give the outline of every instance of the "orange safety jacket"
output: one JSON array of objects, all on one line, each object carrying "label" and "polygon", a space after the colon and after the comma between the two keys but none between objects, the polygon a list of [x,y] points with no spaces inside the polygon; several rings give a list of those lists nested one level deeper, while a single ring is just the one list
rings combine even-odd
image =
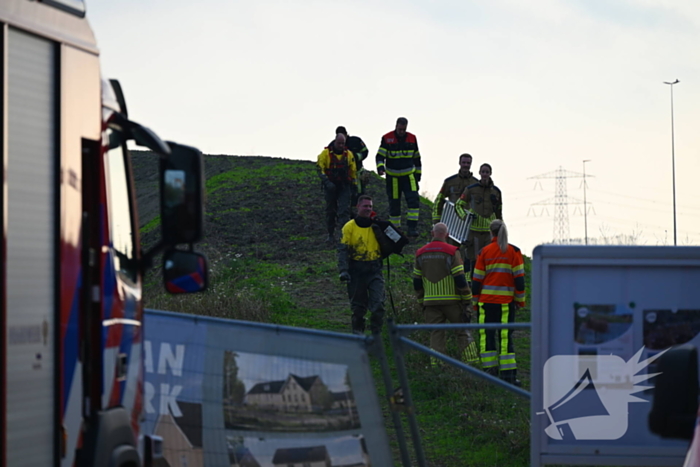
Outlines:
[{"label": "orange safety jacket", "polygon": [[483,303],[492,303],[505,304],[514,301],[523,307],[525,303],[525,291],[524,262],[519,248],[509,244],[506,252],[504,254],[497,243],[497,239],[493,238],[490,244],[483,248],[477,258],[473,278],[473,295],[476,301]]}]

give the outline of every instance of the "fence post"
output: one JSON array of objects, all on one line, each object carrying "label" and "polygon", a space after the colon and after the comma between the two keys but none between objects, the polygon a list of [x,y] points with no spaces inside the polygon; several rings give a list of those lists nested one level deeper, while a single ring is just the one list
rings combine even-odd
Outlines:
[{"label": "fence post", "polygon": [[416,456],[419,467],[426,467],[426,463],[421,441],[420,433],[415,414],[415,409],[412,400],[403,355],[403,346],[400,339],[401,337],[399,331],[394,327],[393,317],[387,319],[391,343],[400,384],[407,409],[407,415]]},{"label": "fence post", "polygon": [[376,335],[374,341],[375,351],[380,363],[381,370],[384,382],[386,393],[386,398],[389,408],[396,433],[399,447],[402,465],[405,467],[411,467],[411,462],[402,425],[401,418],[393,399],[394,392],[390,370],[384,346],[380,335]]}]

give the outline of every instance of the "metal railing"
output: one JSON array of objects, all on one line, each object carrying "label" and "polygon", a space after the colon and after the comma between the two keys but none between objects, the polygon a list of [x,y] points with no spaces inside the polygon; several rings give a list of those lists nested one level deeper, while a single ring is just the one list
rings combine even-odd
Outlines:
[{"label": "metal railing", "polygon": [[[417,463],[419,467],[426,467],[426,462],[417,421],[404,359],[404,353],[407,348],[417,350],[462,370],[476,377],[480,378],[514,393],[530,401],[531,393],[501,379],[434,350],[406,337],[413,332],[421,330],[453,330],[463,329],[470,330],[527,329],[531,329],[531,323],[513,323],[501,324],[495,323],[473,324],[430,324],[398,325],[390,317],[387,321],[391,346],[393,353],[403,401],[402,405],[407,415]],[[383,376],[392,413],[392,418],[396,429],[403,466],[410,467],[410,463],[400,417],[393,397],[394,393],[385,354],[382,349],[379,353],[380,357]]]}]

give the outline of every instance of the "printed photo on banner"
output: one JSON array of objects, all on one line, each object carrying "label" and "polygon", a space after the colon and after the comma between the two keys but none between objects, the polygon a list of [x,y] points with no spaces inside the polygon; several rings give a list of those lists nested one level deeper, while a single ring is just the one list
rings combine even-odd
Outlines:
[{"label": "printed photo on banner", "polygon": [[297,466],[337,466],[370,467],[371,463],[367,451],[365,440],[362,435],[347,435],[334,437],[316,438],[267,438],[232,436],[227,436],[227,446],[230,464],[234,466],[257,466],[261,467],[286,466],[290,465]]},{"label": "printed photo on banner", "polygon": [[351,384],[347,365],[284,357],[233,351],[224,352],[223,367],[223,410],[225,426],[229,430],[265,432],[324,432],[360,429],[360,422]]}]

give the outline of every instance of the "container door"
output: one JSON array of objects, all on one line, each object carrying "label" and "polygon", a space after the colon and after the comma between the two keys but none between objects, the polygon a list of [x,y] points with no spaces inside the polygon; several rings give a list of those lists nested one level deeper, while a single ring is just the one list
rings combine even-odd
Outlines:
[{"label": "container door", "polygon": [[6,465],[53,465],[55,449],[56,401],[55,346],[57,217],[57,166],[59,149],[57,143],[57,45],[51,42],[10,27],[7,37],[7,151],[5,180],[7,193],[6,254],[6,412],[5,427]]}]

